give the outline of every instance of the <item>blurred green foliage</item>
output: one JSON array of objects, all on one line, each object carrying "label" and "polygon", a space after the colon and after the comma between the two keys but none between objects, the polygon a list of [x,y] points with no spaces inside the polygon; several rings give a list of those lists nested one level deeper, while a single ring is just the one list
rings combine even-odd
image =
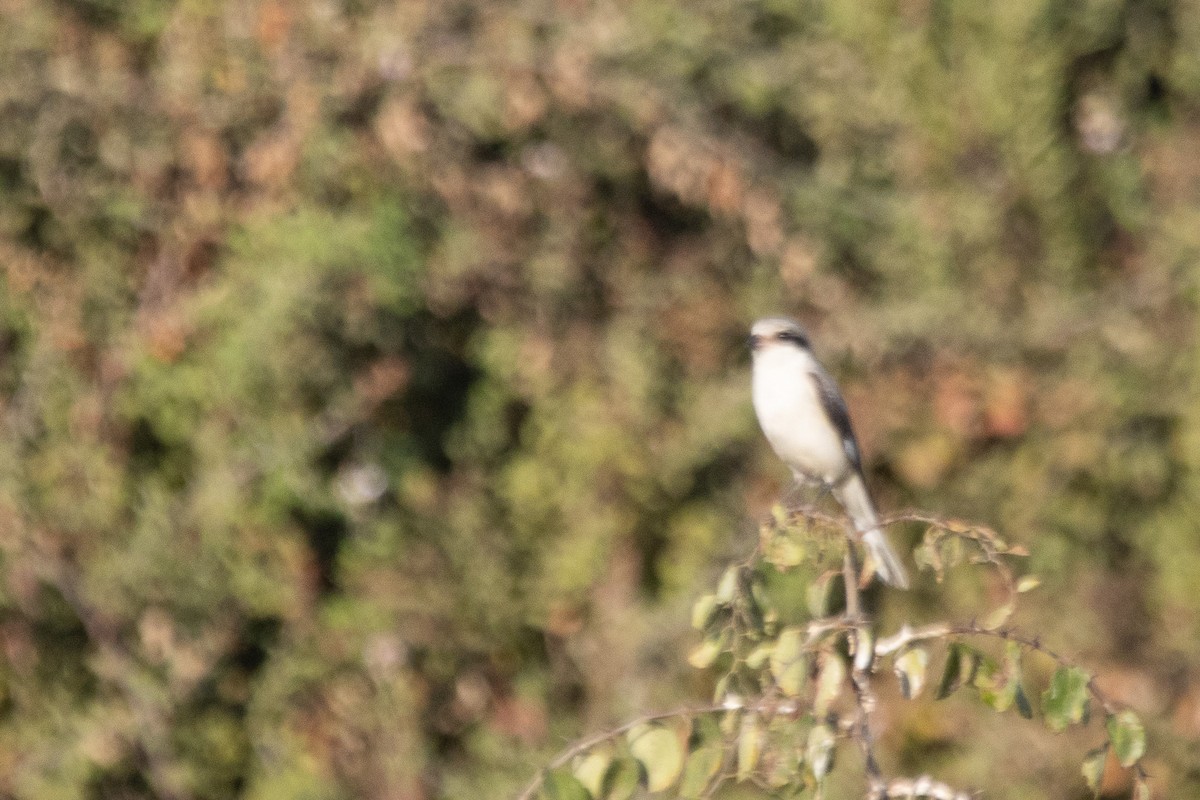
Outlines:
[{"label": "blurred green foliage", "polygon": [[[724,555],[743,553],[786,476],[760,440],[750,412],[742,336],[752,318],[781,310],[803,317],[846,391],[882,507],[916,505],[989,522],[1028,547],[1047,602],[1026,624],[1094,668],[1109,693],[1145,712],[1152,774],[1177,797],[1198,791],[1200,742],[1200,456],[1195,317],[1200,202],[1200,6],[1183,0],[844,3],[837,0],[408,1],[340,0],[0,0],[0,419],[0,796],[27,798],[425,798],[509,795],[565,736],[709,689],[688,674],[687,608]],[[1079,793],[1078,774],[1053,737],[1035,747],[1015,728],[987,733],[934,705],[890,722],[884,734],[912,763],[1011,798]],[[916,614],[936,613],[920,590],[888,601]]]}]

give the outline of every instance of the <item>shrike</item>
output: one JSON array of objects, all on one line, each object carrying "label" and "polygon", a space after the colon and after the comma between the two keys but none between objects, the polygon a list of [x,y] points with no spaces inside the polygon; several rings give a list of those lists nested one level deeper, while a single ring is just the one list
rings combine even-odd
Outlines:
[{"label": "shrike", "polygon": [[749,340],[753,360],[752,398],[758,421],[773,450],[792,471],[799,484],[819,481],[830,489],[849,517],[867,549],[880,577],[887,583],[902,588],[908,588],[907,572],[884,536],[862,472],[860,452],[845,403],[834,380],[815,359],[803,328],[792,319],[768,318],[754,323]]}]

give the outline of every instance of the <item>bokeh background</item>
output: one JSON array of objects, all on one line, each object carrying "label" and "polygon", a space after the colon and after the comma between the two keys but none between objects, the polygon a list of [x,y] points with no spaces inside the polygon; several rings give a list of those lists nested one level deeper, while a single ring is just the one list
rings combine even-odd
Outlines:
[{"label": "bokeh background", "polygon": [[[759,436],[750,408],[744,334],[753,318],[781,311],[802,318],[848,397],[880,506],[978,519],[1028,547],[1042,583],[1017,620],[1098,673],[1102,686],[1146,717],[1155,786],[1174,798],[1200,795],[1200,400],[1196,315],[1200,261],[1200,5],[1190,0],[897,0],[488,0],[0,0],[0,798],[394,798],[509,798],[566,740],[630,716],[708,697],[712,679],[687,667],[688,609],[731,556],[744,556],[788,477]],[[1092,736],[1052,736],[963,700],[887,705],[879,717],[885,766],[980,787],[996,798],[1086,796],[1077,763]],[[937,615],[942,596],[927,578],[911,594],[879,597],[888,617]]]}]

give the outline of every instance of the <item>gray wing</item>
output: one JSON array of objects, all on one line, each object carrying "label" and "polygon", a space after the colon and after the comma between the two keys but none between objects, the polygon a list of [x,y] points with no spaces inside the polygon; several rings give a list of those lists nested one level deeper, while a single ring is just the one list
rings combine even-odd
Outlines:
[{"label": "gray wing", "polygon": [[847,407],[834,380],[824,370],[817,370],[810,373],[823,409],[839,434],[845,454],[855,471],[862,474],[860,450],[851,423]]}]

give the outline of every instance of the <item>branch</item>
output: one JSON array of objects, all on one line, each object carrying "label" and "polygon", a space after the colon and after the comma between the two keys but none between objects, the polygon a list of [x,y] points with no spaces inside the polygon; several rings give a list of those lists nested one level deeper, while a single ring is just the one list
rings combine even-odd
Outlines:
[{"label": "branch", "polygon": [[[875,657],[880,658],[897,652],[915,642],[939,640],[954,636],[976,636],[1016,642],[1030,650],[1043,654],[1064,668],[1079,667],[1074,661],[1043,645],[1039,638],[1028,636],[1012,628],[989,630],[973,623],[964,625],[939,622],[913,629],[905,623],[897,633],[877,641],[874,650]],[[1100,690],[1093,675],[1088,682],[1088,691],[1108,715],[1114,714],[1122,710]]]},{"label": "branch", "polygon": [[870,795],[871,798],[898,800],[902,798],[932,798],[932,800],[972,800],[973,793],[955,789],[944,783],[934,780],[928,776],[922,776],[915,778],[895,778],[882,787],[882,792]]},{"label": "branch", "polygon": [[951,635],[955,632],[956,628],[946,623],[935,623],[914,629],[905,623],[897,633],[877,641],[874,648],[874,655],[878,658],[890,655],[901,650],[914,642],[941,639]]},{"label": "branch", "polygon": [[864,759],[864,766],[872,795],[877,795],[883,790],[884,780],[874,753],[874,740],[869,718],[875,707],[875,700],[870,681],[873,651],[871,645],[870,620],[862,613],[859,583],[861,571],[856,548],[851,541],[847,545],[844,558],[843,575],[845,587],[847,617],[854,622],[851,680],[858,709],[857,720],[851,735],[858,744]]},{"label": "branch", "polygon": [[547,773],[564,765],[577,756],[582,754],[594,747],[618,737],[641,725],[666,719],[689,717],[743,708],[741,703],[731,705],[724,703],[694,707],[684,707],[669,711],[650,713],[627,722],[618,727],[580,740],[561,752],[546,765],[525,787],[515,800],[531,800],[543,783]]}]

